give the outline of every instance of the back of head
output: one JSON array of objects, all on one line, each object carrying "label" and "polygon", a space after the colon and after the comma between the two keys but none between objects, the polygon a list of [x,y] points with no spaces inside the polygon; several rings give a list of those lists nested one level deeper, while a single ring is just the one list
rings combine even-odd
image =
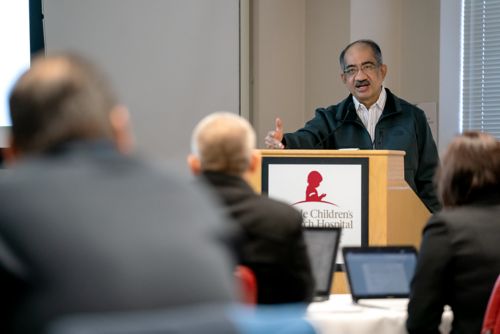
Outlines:
[{"label": "back of head", "polygon": [[436,174],[436,182],[438,189],[438,195],[445,207],[451,207],[463,205],[471,202],[478,197],[493,191],[498,192],[500,185],[500,143],[492,136],[488,134],[479,132],[467,132],[455,138],[448,147],[446,152],[442,160],[441,165]]},{"label": "back of head", "polygon": [[104,138],[110,138],[112,134],[109,118],[109,113],[117,103],[116,99],[103,75],[91,64],[80,56],[69,54],[61,54],[46,57],[40,56],[35,58],[30,69],[22,75],[14,87],[10,97],[10,110],[12,122],[12,140],[16,150],[26,153],[36,153],[45,151],[68,141]]},{"label": "back of head", "polygon": [[226,173],[230,174],[241,175],[246,172],[249,168],[251,161],[252,152],[256,145],[256,136],[254,131],[250,124],[243,118],[228,112],[218,112],[210,115],[201,120],[194,130],[192,137],[192,153],[198,157],[203,171],[213,171]]}]

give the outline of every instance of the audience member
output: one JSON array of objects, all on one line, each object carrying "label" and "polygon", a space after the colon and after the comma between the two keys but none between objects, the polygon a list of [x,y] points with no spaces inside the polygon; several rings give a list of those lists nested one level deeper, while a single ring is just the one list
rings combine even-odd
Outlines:
[{"label": "audience member", "polygon": [[238,262],[253,269],[257,279],[258,293],[257,303],[262,304],[273,304],[311,301],[313,292],[314,283],[302,229],[302,218],[299,212],[286,204],[255,193],[245,180],[260,164],[260,155],[255,149],[256,141],[255,132],[246,120],[234,114],[221,112],[210,115],[201,120],[194,130],[192,138],[192,153],[188,159],[191,170],[196,174],[200,174],[212,185],[227,207],[230,214],[240,225],[245,236],[237,246]]},{"label": "audience member", "polygon": [[416,271],[411,284],[411,293],[408,311],[407,329],[411,333],[439,333],[438,327],[440,323],[444,305],[449,305],[453,312],[453,333],[480,333],[482,321],[490,293],[500,270],[500,143],[493,137],[487,134],[475,132],[468,132],[455,138],[447,149],[436,177],[438,195],[444,207],[443,211],[432,216],[424,230]]},{"label": "audience member", "polygon": [[36,58],[29,70],[18,80],[10,96],[10,109],[12,121],[12,139],[9,156],[11,172],[0,180],[0,333],[42,333],[53,321],[76,314],[159,310],[208,303],[226,303],[234,300],[231,256],[219,240],[223,233],[223,224],[229,224],[205,191],[166,171],[160,171],[133,156],[126,109],[118,105],[115,97],[100,71],[80,56],[66,54]]},{"label": "audience member", "polygon": [[350,93],[343,101],[325,108],[317,108],[315,117],[306,123],[304,127],[292,133],[283,133],[283,123],[278,117],[274,129],[267,134],[265,141],[267,148],[308,149],[336,149],[347,148],[401,150],[406,152],[404,159],[406,181],[430,210],[434,212],[440,209],[433,183],[433,176],[439,160],[437,149],[424,112],[420,109],[395,95],[382,85],[388,69],[383,62],[381,49],[374,41],[365,39],[355,41],[346,46],[339,56],[340,68],[340,78]]}]

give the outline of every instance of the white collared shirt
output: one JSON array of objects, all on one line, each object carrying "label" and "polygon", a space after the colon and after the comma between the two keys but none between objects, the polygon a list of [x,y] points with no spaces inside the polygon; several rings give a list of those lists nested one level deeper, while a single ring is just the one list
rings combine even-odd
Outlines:
[{"label": "white collared shirt", "polygon": [[357,115],[358,115],[365,127],[369,133],[373,143],[375,139],[375,127],[384,109],[387,97],[385,87],[382,87],[382,89],[378,99],[368,110],[366,106],[362,104],[353,96],[354,103]]}]

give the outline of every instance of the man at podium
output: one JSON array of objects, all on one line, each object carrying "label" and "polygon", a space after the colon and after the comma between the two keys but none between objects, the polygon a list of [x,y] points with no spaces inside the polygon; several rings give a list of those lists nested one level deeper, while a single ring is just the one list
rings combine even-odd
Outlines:
[{"label": "man at podium", "polygon": [[373,40],[358,40],[348,45],[341,53],[339,58],[341,71],[340,75],[341,79],[350,92],[349,96],[338,104],[316,109],[315,117],[307,122],[304,127],[293,133],[284,134],[282,121],[277,117],[274,130],[268,132],[265,141],[267,147],[277,149],[334,149],[349,148],[398,150],[405,151],[405,180],[417,194],[431,212],[439,210],[440,206],[435,193],[433,178],[439,159],[436,146],[424,112],[419,108],[396,96],[382,85],[387,72],[387,65],[383,63],[380,47]]}]

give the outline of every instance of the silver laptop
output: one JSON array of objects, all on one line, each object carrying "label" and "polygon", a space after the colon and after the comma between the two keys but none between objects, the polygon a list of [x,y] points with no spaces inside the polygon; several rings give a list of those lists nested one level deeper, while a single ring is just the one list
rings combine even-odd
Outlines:
[{"label": "silver laptop", "polygon": [[345,268],[353,301],[361,305],[377,307],[401,309],[406,309],[410,290],[410,283],[415,271],[417,259],[417,252],[414,246],[378,246],[374,247],[342,247]]},{"label": "silver laptop", "polygon": [[303,227],[304,232],[304,236],[308,251],[315,281],[315,290],[314,301],[324,301],[329,299],[332,284],[336,266],[336,261],[340,238],[341,228],[337,227]]}]

